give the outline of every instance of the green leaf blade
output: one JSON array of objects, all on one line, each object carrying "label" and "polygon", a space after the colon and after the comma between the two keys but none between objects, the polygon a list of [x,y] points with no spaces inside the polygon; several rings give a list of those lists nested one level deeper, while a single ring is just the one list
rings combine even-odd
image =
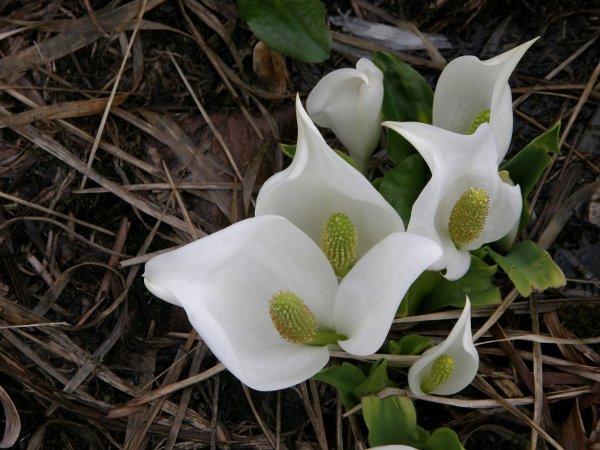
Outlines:
[{"label": "green leaf blade", "polygon": [[379,191],[383,196],[397,211],[406,225],[409,221],[413,204],[430,178],[430,173],[426,164],[420,155],[416,154],[408,156],[400,162],[397,166],[385,173],[381,180],[379,187]]},{"label": "green leaf blade", "polygon": [[241,18],[246,21],[254,34],[269,47],[284,55],[306,62],[314,63],[323,61],[329,58],[331,47],[331,35],[326,23],[326,10],[321,0],[237,0]]},{"label": "green leaf blade", "polygon": [[518,244],[505,256],[500,255],[491,249],[487,248],[488,253],[500,267],[504,270],[519,292],[521,296],[527,297],[531,294],[533,290],[542,291],[549,288],[556,288],[564,286],[566,282],[565,276],[559,266],[555,263],[547,252],[532,241],[525,241]]},{"label": "green leaf blade", "polygon": [[369,445],[372,447],[396,444],[401,444],[421,448],[429,433],[417,425],[416,420],[416,411],[412,401],[407,397],[391,396],[380,399],[375,396],[367,396],[362,399],[363,413],[363,417],[369,431],[368,438]]},{"label": "green leaf blade", "polygon": [[[425,79],[414,69],[393,55],[381,52],[373,54],[372,60],[384,74],[384,96],[382,108],[383,119],[389,121],[416,121],[426,123],[431,123],[432,117],[433,91]],[[399,164],[407,156],[417,153],[412,145],[402,137],[391,130],[387,130],[387,147],[388,155],[395,164]]]}]

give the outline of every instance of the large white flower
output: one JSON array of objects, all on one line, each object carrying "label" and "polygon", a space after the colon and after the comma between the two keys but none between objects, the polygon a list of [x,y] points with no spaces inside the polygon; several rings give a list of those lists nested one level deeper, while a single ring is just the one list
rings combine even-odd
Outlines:
[{"label": "large white flower", "polygon": [[498,173],[496,158],[496,144],[490,124],[484,123],[471,135],[459,134],[426,124],[414,122],[384,122],[384,126],[391,128],[408,140],[420,153],[430,168],[432,176],[413,205],[408,231],[428,237],[441,244],[444,256],[430,268],[434,270],[446,269],[445,277],[452,280],[462,277],[469,268],[470,260],[469,251],[477,249],[486,243],[493,242],[508,234],[520,217],[522,202],[520,188],[503,181]]},{"label": "large white flower", "polygon": [[497,164],[501,162],[508,150],[512,136],[513,118],[511,90],[508,81],[512,72],[529,47],[538,39],[536,38],[491,59],[483,61],[472,55],[458,57],[449,63],[442,72],[436,86],[433,103],[433,125],[459,133],[469,133],[471,127],[487,119],[491,125],[497,142]]},{"label": "large white flower", "polygon": [[322,243],[324,225],[336,214],[342,213],[354,227],[356,234],[356,259],[362,257],[366,252],[390,233],[404,231],[404,225],[399,215],[363,175],[336,154],[326,143],[297,98],[296,105],[298,128],[298,139],[294,159],[286,169],[276,174],[264,183],[257,197],[255,213],[257,216],[265,214],[275,214],[285,217],[300,228],[318,244]]},{"label": "large white flower", "polygon": [[408,376],[409,388],[415,396],[421,396],[425,394],[450,395],[460,391],[470,384],[476,375],[479,363],[479,357],[473,343],[471,329],[470,302],[467,296],[464,309],[459,319],[446,339],[441,343],[425,351],[419,359],[411,366]]},{"label": "large white flower", "polygon": [[299,228],[281,216],[265,215],[242,221],[212,235],[151,259],[145,266],[144,282],[149,290],[162,299],[184,308],[192,325],[215,355],[236,377],[256,390],[276,390],[294,385],[313,376],[327,363],[329,356],[327,344],[337,344],[346,351],[358,355],[374,353],[383,343],[401,300],[412,283],[441,253],[439,247],[429,239],[400,232],[391,234],[376,245],[354,265],[339,284],[331,265],[319,247]]},{"label": "large white flower", "polygon": [[332,129],[338,138],[349,151],[351,157],[363,172],[366,168],[369,157],[378,144],[381,133],[381,109],[384,91],[383,82],[383,74],[370,60],[362,58],[357,62],[356,69],[346,68],[336,70],[323,77],[308,95],[307,102],[307,111],[311,118],[320,126]]}]

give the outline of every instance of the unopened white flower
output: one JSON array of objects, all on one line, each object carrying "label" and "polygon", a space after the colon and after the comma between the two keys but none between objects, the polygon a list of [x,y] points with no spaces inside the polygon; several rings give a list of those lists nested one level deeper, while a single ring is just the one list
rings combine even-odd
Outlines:
[{"label": "unopened white flower", "polygon": [[484,123],[471,135],[459,134],[426,124],[414,122],[383,122],[390,128],[402,135],[418,150],[430,168],[432,176],[413,205],[408,231],[426,236],[440,244],[444,253],[443,257],[432,266],[431,270],[447,269],[444,276],[452,281],[466,274],[470,264],[470,251],[480,248],[483,244],[496,241],[508,234],[520,217],[522,202],[520,188],[504,182],[499,174],[496,159],[496,144],[490,124]]},{"label": "unopened white flower", "polygon": [[528,49],[538,39],[536,38],[491,59],[483,61],[474,56],[461,56],[450,62],[443,70],[437,83],[434,94],[432,120],[433,125],[459,133],[472,133],[481,122],[490,122],[497,144],[497,164],[501,162],[509,148],[512,135],[513,117],[511,92],[508,80],[515,67]]},{"label": "unopened white flower", "polygon": [[307,111],[311,118],[320,126],[332,129],[338,138],[348,150],[353,160],[363,172],[366,168],[369,157],[378,144],[381,133],[381,109],[384,91],[383,82],[383,74],[371,60],[362,58],[357,62],[356,69],[346,68],[336,70],[323,77],[312,90],[307,99]]},{"label": "unopened white flower", "polygon": [[283,216],[300,228],[319,245],[327,245],[327,224],[337,223],[339,227],[354,229],[348,234],[354,234],[356,239],[353,245],[356,249],[354,260],[358,260],[377,243],[391,233],[405,230],[403,222],[398,214],[393,208],[362,174],[341,158],[329,147],[297,98],[296,107],[298,130],[298,138],[294,159],[286,169],[274,175],[264,183],[257,196],[255,212],[257,216],[265,214],[273,214]]},{"label": "unopened white flower", "polygon": [[467,296],[464,309],[457,322],[446,339],[441,343],[425,351],[422,355],[410,368],[408,376],[409,388],[415,396],[421,396],[425,394],[450,395],[460,391],[470,384],[476,375],[479,363],[479,357],[473,343],[471,328],[470,302]]},{"label": "unopened white flower", "polygon": [[149,290],[162,299],[184,308],[192,325],[217,358],[241,381],[256,390],[276,390],[294,385],[311,377],[324,367],[329,358],[328,344],[337,344],[345,350],[359,356],[374,353],[383,343],[402,297],[419,274],[440,255],[440,248],[429,239],[404,233],[392,233],[375,246],[353,266],[340,283],[324,253],[304,232],[283,217],[265,215],[239,222],[207,237],[156,257],[146,263],[144,281]]}]

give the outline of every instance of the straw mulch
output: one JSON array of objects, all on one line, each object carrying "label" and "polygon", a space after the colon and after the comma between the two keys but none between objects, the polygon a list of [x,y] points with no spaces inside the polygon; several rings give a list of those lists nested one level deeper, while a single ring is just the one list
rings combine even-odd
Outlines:
[{"label": "straw mulch", "polygon": [[[259,184],[286,164],[275,143],[295,141],[294,94],[306,94],[324,72],[350,64],[359,51],[378,49],[370,40],[350,36],[335,27],[333,58],[317,66],[279,59],[266,79],[252,69],[253,36],[239,18],[233,1],[195,0],[137,0],[109,1],[38,0],[0,1],[0,398],[4,411],[2,448],[48,449],[333,448],[363,448],[367,432],[358,411],[344,411],[332,387],[311,381],[278,393],[251,392],[228,374],[192,330],[180,310],[150,296],[141,282],[142,265],[152,253],[195,240],[251,215]],[[566,288],[520,299],[507,288],[501,306],[474,311],[473,327],[481,354],[480,374],[471,387],[455,397],[418,401],[419,417],[425,427],[451,426],[471,449],[600,448],[598,413],[600,358],[598,350],[600,265],[599,140],[600,11],[582,1],[574,10],[558,2],[417,1],[376,3],[355,0],[328,2],[329,14],[346,12],[373,22],[394,23],[403,16],[422,31],[445,34],[455,46],[450,50],[400,54],[433,82],[445,60],[468,53],[488,58],[540,34],[544,37],[525,57],[511,80],[516,114],[514,150],[561,119],[561,151],[536,191],[527,236],[548,249],[568,277]],[[392,331],[395,337],[406,331],[442,337],[459,313],[451,311],[400,321]],[[375,155],[376,172],[387,163],[381,155]]]}]

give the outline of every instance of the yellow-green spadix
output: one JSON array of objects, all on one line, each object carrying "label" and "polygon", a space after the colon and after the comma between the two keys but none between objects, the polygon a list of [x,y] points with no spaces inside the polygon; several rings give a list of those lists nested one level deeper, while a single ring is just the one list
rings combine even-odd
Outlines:
[{"label": "yellow-green spadix", "polygon": [[329,359],[329,345],[333,344],[352,354],[364,356],[375,352],[383,343],[401,300],[412,283],[441,253],[439,246],[429,239],[402,232],[390,233],[360,258],[340,282],[320,247],[299,228],[281,216],[263,215],[241,221],[207,237],[156,257],[146,263],[144,281],[148,289],[160,298],[184,308],[192,325],[217,358],[238,378],[251,388],[264,391],[282,389],[306,380],[323,368]]},{"label": "yellow-green spadix", "polygon": [[462,313],[446,339],[439,344],[425,351],[417,361],[411,366],[408,376],[409,388],[415,396],[421,396],[425,394],[442,395],[449,395],[460,391],[470,384],[477,372],[479,363],[479,356],[473,344],[470,319],[470,302],[467,296],[465,306]]}]

